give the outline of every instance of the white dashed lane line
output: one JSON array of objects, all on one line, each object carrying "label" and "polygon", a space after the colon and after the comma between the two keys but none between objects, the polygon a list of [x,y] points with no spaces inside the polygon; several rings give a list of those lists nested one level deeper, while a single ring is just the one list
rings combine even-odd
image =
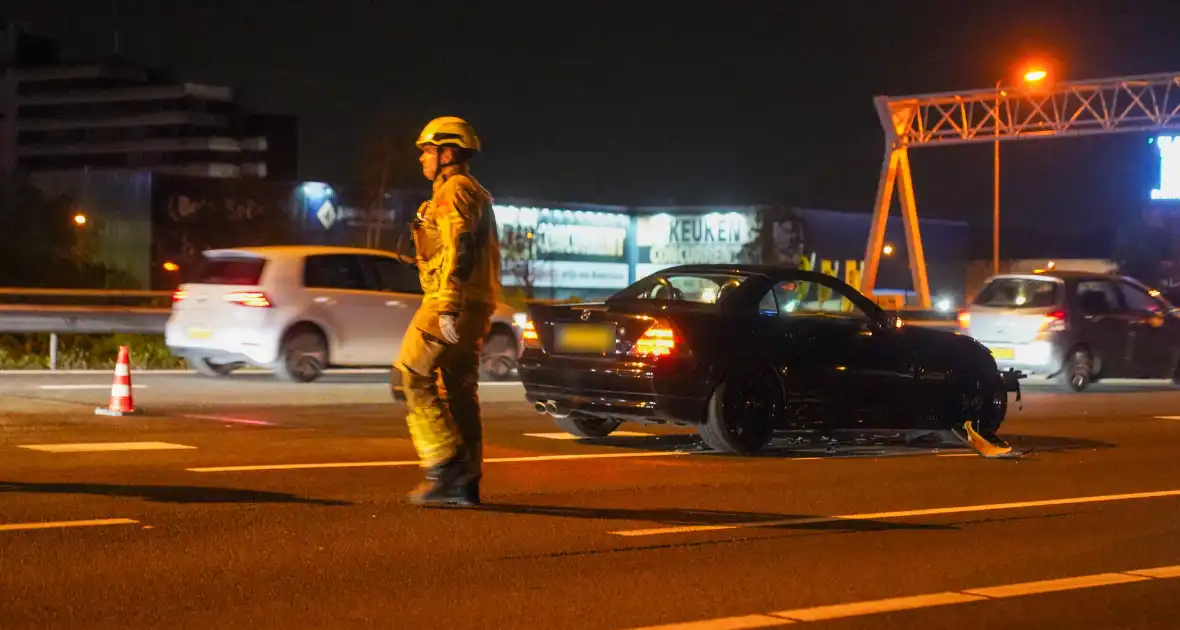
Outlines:
[{"label": "white dashed lane line", "polygon": [[695,525],[615,531],[610,533],[619,536],[632,537],[707,532],[752,528],[829,523],[845,520],[879,520],[925,516],[932,516],[1019,509],[1157,498],[1180,497],[1180,489],[1162,491],[1067,498],[991,504],[987,504],[868,513],[756,522],[748,522],[706,525]]},{"label": "white dashed lane line", "polygon": [[138,524],[139,521],[123,518],[112,518],[110,519],[102,519],[71,521],[45,522],[17,523],[5,524],[0,522],[0,532],[24,531],[50,529],[106,526],[130,524]]},{"label": "white dashed lane line", "polygon": [[19,445],[19,448],[37,451],[53,453],[113,452],[124,451],[178,450],[190,450],[198,448],[193,446],[161,442],[118,442],[116,443],[87,443]]},{"label": "white dashed lane line", "polygon": [[[187,471],[205,473],[313,469],[380,467],[407,467],[420,465],[418,460],[397,461],[347,462],[296,464],[281,464],[188,468]],[[663,452],[590,453],[584,454],[554,455],[491,458],[483,459],[483,464],[584,460],[682,456],[691,454],[689,452],[669,451]]]},{"label": "white dashed lane line", "polygon": [[773,627],[791,624],[833,620],[877,614],[1010,598],[1164,579],[1180,578],[1180,565],[1078,576],[1065,578],[934,593],[803,608],[758,614],[719,618],[638,628],[633,630],[736,630]]}]

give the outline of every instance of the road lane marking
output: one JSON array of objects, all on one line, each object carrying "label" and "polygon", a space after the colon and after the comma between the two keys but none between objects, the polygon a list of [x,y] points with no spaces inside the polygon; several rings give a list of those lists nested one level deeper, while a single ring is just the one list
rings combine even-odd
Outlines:
[{"label": "road lane marking", "polygon": [[1129,575],[1136,575],[1154,578],[1180,578],[1180,566],[1173,566],[1169,567],[1164,567],[1123,572]]},{"label": "road lane marking", "polygon": [[[40,385],[38,389],[47,390],[111,390],[112,384],[101,385],[95,384],[64,384],[62,385]],[[137,385],[131,386],[135,389],[147,389],[147,385]]]},{"label": "road lane marking", "polygon": [[1085,576],[1023,583],[1010,585],[964,590],[963,593],[991,598],[1001,598],[1049,593],[1101,586],[1144,581],[1152,578],[1144,576],[1115,573],[1107,573]]},{"label": "road lane marking", "polygon": [[987,598],[979,595],[949,592],[875,600],[770,613],[770,615],[798,622],[831,620],[854,616],[919,609],[937,606],[983,600]]},{"label": "road lane marking", "polygon": [[[421,463],[417,460],[398,461],[350,462],[297,464],[256,465],[188,468],[187,471],[204,473],[312,469],[375,467],[402,467],[417,466]],[[670,451],[666,452],[642,452],[529,456],[492,458],[485,459],[482,463],[522,463],[531,462],[600,459],[656,457],[664,457],[688,455],[692,453],[685,451]]]},{"label": "road lane marking", "polygon": [[9,531],[21,531],[81,527],[88,527],[130,524],[137,524],[139,521],[123,518],[115,518],[111,519],[100,519],[75,521],[43,522],[0,524],[0,532]]},{"label": "road lane marking", "polygon": [[747,528],[827,523],[845,520],[879,520],[921,516],[929,516],[1030,508],[1143,499],[1173,497],[1180,496],[1180,490],[1161,491],[1110,495],[1105,495],[1019,502],[975,505],[870,513],[763,521],[705,525],[697,525],[615,531],[609,533],[627,537],[718,531]]},{"label": "road lane marking", "polygon": [[228,423],[246,424],[250,425],[271,426],[275,424],[267,421],[214,415],[203,415],[185,414],[180,417],[192,419],[216,421]]},{"label": "road lane marking", "polygon": [[[525,433],[524,436],[531,437],[559,440],[567,440],[596,439],[594,438],[584,438],[563,432],[555,432],[551,433]],[[614,431],[607,437],[611,438],[616,437],[652,437],[656,434],[638,432],[622,431]]]},{"label": "road lane marking", "polygon": [[1156,580],[1180,578],[1180,565],[1146,569],[1079,576],[1066,578],[926,594],[803,608],[742,616],[708,619],[691,622],[641,627],[632,630],[705,630],[762,628],[788,624],[833,620],[908,610],[913,610],[1026,596]]},{"label": "road lane marking", "polygon": [[19,448],[52,453],[103,452],[164,450],[189,450],[198,448],[193,446],[161,442],[120,442],[118,443],[87,443],[19,445]]},{"label": "road lane marking", "polygon": [[1180,416],[1155,416],[1156,419],[1175,420],[1180,420]]},{"label": "road lane marking", "polygon": [[748,615],[714,619],[692,622],[678,623],[642,628],[637,630],[746,630],[786,625],[796,623],[790,620],[766,615]]}]

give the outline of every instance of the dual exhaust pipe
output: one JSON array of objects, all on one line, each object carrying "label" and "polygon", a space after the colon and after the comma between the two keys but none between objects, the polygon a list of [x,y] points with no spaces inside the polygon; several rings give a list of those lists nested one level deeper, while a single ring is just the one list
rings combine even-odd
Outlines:
[{"label": "dual exhaust pipe", "polygon": [[538,401],[534,403],[534,409],[538,414],[547,415],[559,418],[568,417],[571,411],[563,406],[559,406],[553,399],[547,401]]}]

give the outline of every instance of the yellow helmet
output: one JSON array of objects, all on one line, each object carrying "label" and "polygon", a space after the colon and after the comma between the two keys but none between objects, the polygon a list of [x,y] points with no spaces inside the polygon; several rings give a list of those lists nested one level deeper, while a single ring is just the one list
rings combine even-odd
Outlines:
[{"label": "yellow helmet", "polygon": [[468,122],[460,118],[451,116],[446,116],[432,119],[422,130],[416,143],[418,147],[428,144],[438,146],[450,145],[476,152],[481,151],[481,143],[474,130]]}]

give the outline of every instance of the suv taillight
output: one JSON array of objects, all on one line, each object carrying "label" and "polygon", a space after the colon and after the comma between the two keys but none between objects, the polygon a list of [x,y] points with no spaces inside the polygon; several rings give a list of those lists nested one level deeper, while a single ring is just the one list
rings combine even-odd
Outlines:
[{"label": "suv taillight", "polygon": [[957,316],[958,324],[960,328],[965,330],[970,328],[971,317],[969,312],[965,310],[959,311]]},{"label": "suv taillight", "polygon": [[1057,332],[1064,331],[1066,327],[1066,311],[1060,310],[1048,314],[1044,318],[1041,327],[1041,331],[1046,332]]},{"label": "suv taillight", "polygon": [[172,301],[173,303],[181,301],[187,298],[187,290],[178,289],[173,292],[172,297]]},{"label": "suv taillight", "polygon": [[660,357],[672,355],[676,348],[676,336],[674,330],[668,325],[661,323],[657,323],[650,326],[636,342],[630,351],[630,355],[645,357]]},{"label": "suv taillight", "polygon": [[224,301],[242,306],[258,308],[270,308],[272,304],[264,293],[258,292],[231,292],[223,296]]}]

